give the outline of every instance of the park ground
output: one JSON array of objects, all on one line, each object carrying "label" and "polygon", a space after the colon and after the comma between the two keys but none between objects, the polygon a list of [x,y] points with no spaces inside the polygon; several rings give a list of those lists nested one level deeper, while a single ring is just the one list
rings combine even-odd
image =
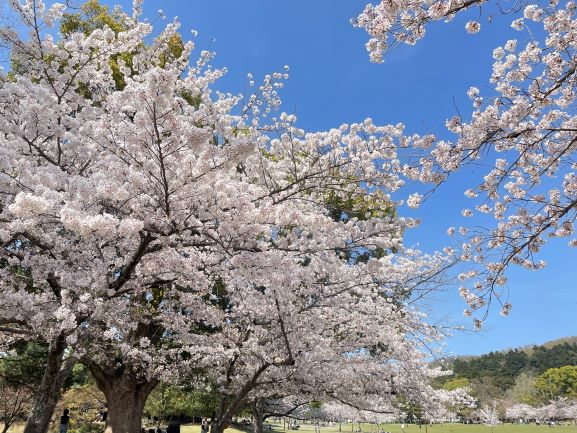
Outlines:
[{"label": "park ground", "polygon": [[[402,428],[401,424],[380,424],[381,430],[392,433],[577,433],[577,427],[575,424],[569,425],[560,425],[553,427],[549,427],[545,425],[537,426],[533,424],[525,425],[501,424],[494,427],[494,429],[485,425],[467,425],[455,423],[453,424],[437,424],[428,426],[406,425]],[[310,433],[314,433],[314,427],[309,424],[301,424],[299,430],[283,430],[283,424],[270,423],[273,433],[296,433],[301,432]],[[200,433],[200,425],[195,424],[191,425],[183,425],[181,428],[181,433]],[[362,433],[378,433],[377,425],[369,424],[361,424]],[[358,425],[356,422],[353,427],[351,424],[342,424],[340,432],[345,433],[354,432],[358,430]],[[321,427],[320,433],[339,433],[339,425]],[[23,433],[23,425],[17,425],[9,430],[8,433]],[[246,433],[251,430],[241,430],[233,428],[228,428],[225,433]],[[69,432],[74,433],[73,427]]]}]

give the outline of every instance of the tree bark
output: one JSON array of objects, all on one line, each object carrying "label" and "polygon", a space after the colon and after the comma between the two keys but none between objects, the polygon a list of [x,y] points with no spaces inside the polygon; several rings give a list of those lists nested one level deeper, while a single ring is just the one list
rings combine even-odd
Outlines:
[{"label": "tree bark", "polygon": [[107,421],[108,426],[107,431],[114,433],[141,433],[141,425],[143,412],[146,401],[150,393],[158,383],[157,379],[150,380],[140,377],[131,370],[126,368],[108,369],[104,370],[94,363],[88,363],[89,367],[95,379],[98,386],[106,397],[107,401],[108,416]]},{"label": "tree bark", "polygon": [[219,420],[214,420],[211,422],[210,429],[210,433],[224,433],[224,431],[226,427],[225,423]]},{"label": "tree bark", "polygon": [[211,426],[211,433],[223,433],[224,429],[230,425],[232,418],[242,406],[245,398],[251,390],[258,386],[257,382],[262,373],[264,373],[267,369],[273,365],[294,365],[294,361],[290,358],[281,364],[277,364],[263,363],[257,368],[247,380],[238,392],[231,396],[222,395],[220,400],[216,420],[214,417]]},{"label": "tree bark", "polygon": [[252,419],[253,425],[253,433],[263,433],[264,415],[264,404],[263,400],[257,400],[251,404]]},{"label": "tree bark", "polygon": [[64,382],[70,373],[76,361],[72,356],[64,361],[64,354],[67,347],[66,340],[64,335],[59,335],[50,342],[46,366],[41,383],[37,391],[34,401],[32,409],[28,417],[24,433],[46,433],[49,428],[50,422],[56,406],[61,394],[61,389]]},{"label": "tree bark", "polygon": [[118,387],[114,387],[114,390],[105,393],[108,403],[109,425],[113,433],[140,433],[141,429],[141,423],[143,410],[149,393],[142,390],[142,389]]}]

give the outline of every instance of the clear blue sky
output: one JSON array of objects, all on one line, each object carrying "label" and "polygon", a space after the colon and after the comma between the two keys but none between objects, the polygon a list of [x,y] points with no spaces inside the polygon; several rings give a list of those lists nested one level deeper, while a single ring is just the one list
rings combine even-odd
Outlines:
[{"label": "clear blue sky", "polygon": [[[490,24],[486,18],[482,21],[482,31],[476,35],[467,35],[463,24],[472,17],[462,16],[449,24],[438,24],[428,28],[427,37],[415,46],[396,49],[382,65],[370,64],[364,47],[367,37],[363,31],[352,27],[348,21],[360,12],[368,0],[144,0],[145,16],[160,24],[157,12],[161,8],[169,19],[177,15],[182,23],[181,32],[187,40],[191,29],[198,30],[197,48],[217,52],[215,66],[227,66],[229,73],[219,84],[219,89],[236,93],[246,88],[246,73],[253,73],[256,83],[265,74],[281,70],[285,64],[290,66],[290,78],[282,94],[285,111],[296,112],[301,127],[311,130],[321,130],[371,117],[379,124],[403,122],[411,132],[444,134],[444,121],[455,114],[455,106],[463,115],[471,111],[466,92],[470,86],[478,86],[484,94],[490,91],[489,78],[491,70],[493,48],[514,37],[522,39],[527,37],[509,29],[510,18],[495,16]],[[479,333],[459,333],[447,341],[447,351],[457,354],[478,354],[577,334],[577,251],[568,249],[565,240],[548,246],[543,257],[549,264],[548,269],[536,273],[518,270],[511,273],[509,285],[513,310],[506,320],[494,312],[487,321],[485,330]],[[445,232],[448,225],[459,225],[460,210],[464,201],[463,191],[472,172],[461,174],[446,185],[427,203],[411,215],[423,219],[421,228],[408,235],[407,242],[428,251],[443,247],[447,241]],[[433,307],[439,317],[446,315],[451,323],[469,323],[461,314],[464,306],[455,289],[450,289]],[[132,1],[105,0],[106,4],[120,4],[129,8]]]}]

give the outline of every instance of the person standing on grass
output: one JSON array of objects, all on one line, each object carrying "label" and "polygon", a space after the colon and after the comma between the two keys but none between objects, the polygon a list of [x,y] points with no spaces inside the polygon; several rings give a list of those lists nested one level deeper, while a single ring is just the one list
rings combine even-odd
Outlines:
[{"label": "person standing on grass", "polygon": [[70,418],[69,413],[69,409],[64,409],[63,414],[60,419],[60,433],[67,433],[69,425]]}]

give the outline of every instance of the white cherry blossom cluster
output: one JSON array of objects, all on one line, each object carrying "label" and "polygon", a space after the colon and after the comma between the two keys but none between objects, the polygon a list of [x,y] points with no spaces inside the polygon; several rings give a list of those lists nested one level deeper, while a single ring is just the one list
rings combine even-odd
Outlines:
[{"label": "white cherry blossom cluster", "polygon": [[577,401],[572,398],[560,397],[552,400],[547,404],[540,407],[534,408],[532,412],[528,412],[536,419],[541,420],[574,420],[577,409]]},{"label": "white cherry blossom cluster", "polygon": [[[361,14],[351,21],[354,26],[362,28],[369,34],[370,38],[366,45],[371,61],[377,63],[383,62],[385,53],[401,43],[413,45],[425,36],[426,28],[429,23],[441,20],[450,21],[459,12],[475,7],[479,7],[485,0],[414,0],[392,1],[387,0],[367,5]],[[468,33],[474,34],[480,32],[481,26],[477,20],[467,21],[465,27]]]},{"label": "white cherry blossom cluster", "polygon": [[[460,259],[469,262],[476,271],[467,275],[469,291],[465,297],[470,307],[464,313],[469,316],[476,310],[485,311],[493,302],[501,306],[501,314],[508,315],[511,307],[506,294],[506,269],[513,264],[532,270],[542,269],[546,264],[539,254],[546,242],[553,238],[565,238],[570,247],[577,246],[574,223],[577,216],[576,134],[577,119],[574,112],[577,59],[576,5],[570,2],[524,3],[517,8],[500,11],[511,15],[513,29],[527,32],[528,36],[506,41],[493,52],[494,63],[490,80],[495,89],[483,96],[478,87],[471,87],[467,93],[472,102],[471,117],[456,116],[445,123],[453,139],[414,135],[400,139],[401,146],[417,150],[418,154],[403,166],[403,173],[409,179],[438,185],[448,179],[452,173],[469,164],[487,168],[479,179],[472,179],[464,194],[473,202],[463,210],[461,215],[471,220],[471,226],[459,229],[461,244],[452,249],[460,252]],[[384,1],[368,6],[353,23],[365,29],[372,38],[367,45],[372,61],[382,62],[384,53],[398,43],[414,43],[424,36],[427,25],[433,21],[449,20],[455,15],[473,7],[496,7],[492,2],[470,1],[423,1],[404,0],[394,2]],[[470,21],[465,26],[470,34],[481,30],[478,21]],[[496,221],[486,229],[486,217],[491,215]],[[417,195],[408,200],[409,206],[417,206]],[[448,233],[453,235],[457,229],[451,228]]]},{"label": "white cherry blossom cluster", "polygon": [[481,422],[486,425],[492,427],[501,424],[501,420],[500,420],[498,411],[496,407],[496,403],[494,401],[493,405],[485,405],[480,408],[477,413]]},{"label": "white cherry blossom cluster", "polygon": [[518,420],[522,419],[527,421],[529,420],[533,420],[538,418],[536,409],[528,404],[523,403],[519,403],[506,408],[505,415],[507,419],[512,420]]},{"label": "white cherry blossom cluster", "polygon": [[522,420],[526,422],[531,421],[540,421],[542,422],[552,420],[573,420],[577,409],[577,401],[571,398],[561,397],[550,401],[549,403],[541,406],[533,406],[522,403],[512,405],[506,409],[506,418],[513,421]]}]

